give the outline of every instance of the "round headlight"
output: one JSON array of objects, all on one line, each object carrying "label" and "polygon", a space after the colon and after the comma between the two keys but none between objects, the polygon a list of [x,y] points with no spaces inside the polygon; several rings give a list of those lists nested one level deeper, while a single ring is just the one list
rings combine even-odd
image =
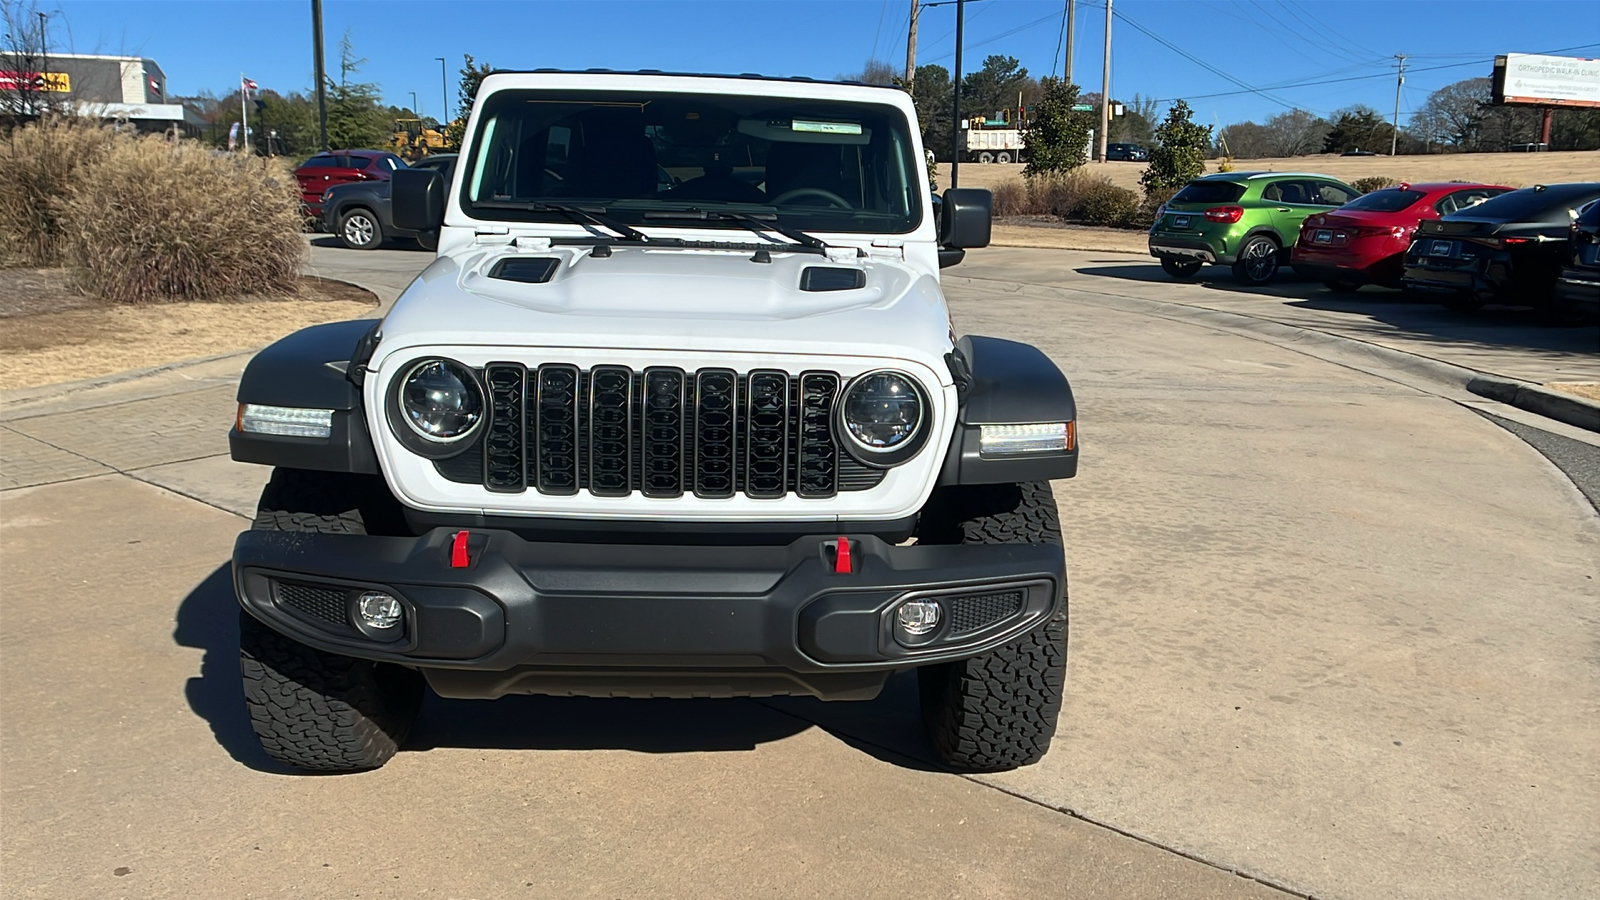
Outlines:
[{"label": "round headlight", "polygon": [[448,360],[432,359],[417,363],[404,377],[399,394],[399,406],[403,419],[413,432],[425,440],[440,443],[454,443],[473,433],[484,418],[484,397],[473,374],[465,366]]},{"label": "round headlight", "polygon": [[914,379],[901,373],[884,370],[867,373],[854,379],[846,388],[841,398],[839,420],[848,438],[852,456],[867,464],[892,465],[910,457],[920,445],[923,437],[926,402]]}]

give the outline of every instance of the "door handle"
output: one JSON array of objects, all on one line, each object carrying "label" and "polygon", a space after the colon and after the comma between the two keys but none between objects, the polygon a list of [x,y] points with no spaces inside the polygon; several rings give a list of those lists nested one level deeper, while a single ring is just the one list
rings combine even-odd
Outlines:
[{"label": "door handle", "polygon": [[1291,211],[1289,207],[1278,207],[1276,211],[1285,212],[1289,212]]}]

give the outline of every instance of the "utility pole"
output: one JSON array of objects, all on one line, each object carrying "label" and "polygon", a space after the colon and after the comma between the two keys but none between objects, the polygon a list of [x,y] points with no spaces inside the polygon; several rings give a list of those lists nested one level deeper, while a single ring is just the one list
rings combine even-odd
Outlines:
[{"label": "utility pole", "polygon": [[313,37],[314,51],[314,75],[316,83],[316,96],[318,120],[319,149],[325,151],[330,148],[327,133],[326,82],[324,63],[324,54],[321,0],[312,0]]},{"label": "utility pole", "polygon": [[950,188],[958,188],[958,175],[960,151],[959,144],[959,136],[961,123],[960,106],[962,71],[962,54],[964,19],[964,0],[957,0],[955,43],[955,72],[953,82],[952,144]]},{"label": "utility pole", "polygon": [[1100,132],[1098,136],[1099,162],[1106,163],[1111,101],[1110,91],[1111,69],[1112,27],[1112,0],[1106,0],[1106,9],[1103,62],[1103,82],[1101,103]]},{"label": "utility pole", "polygon": [[920,0],[912,0],[911,4],[907,45],[906,71],[904,81],[907,94],[914,97],[915,68],[918,20],[921,9]]},{"label": "utility pole", "polygon": [[435,59],[441,63],[441,87],[443,107],[443,113],[441,119],[441,127],[449,125],[449,112],[448,89],[446,60],[443,56]]},{"label": "utility pole", "polygon": [[1404,81],[1405,61],[1408,57],[1404,54],[1395,54],[1398,64],[1397,82],[1390,157],[1396,156],[1398,140],[1398,117],[1401,101],[1401,91]]},{"label": "utility pole", "polygon": [[1073,44],[1075,37],[1075,0],[1067,0],[1067,31],[1065,65],[1065,83],[1073,83],[1073,63],[1074,59]]}]

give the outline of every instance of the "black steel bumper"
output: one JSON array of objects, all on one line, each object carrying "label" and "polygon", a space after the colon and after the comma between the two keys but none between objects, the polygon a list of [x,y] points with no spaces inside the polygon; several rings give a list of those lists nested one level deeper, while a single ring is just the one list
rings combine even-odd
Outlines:
[{"label": "black steel bumper", "polygon": [[[530,542],[508,531],[470,531],[465,567],[451,565],[456,530],[439,528],[417,538],[246,531],[237,538],[233,559],[237,594],[249,613],[285,635],[326,651],[421,668],[439,694],[486,699],[510,693],[617,696],[708,696],[806,694],[832,699],[871,698],[893,670],[976,655],[1037,627],[1064,603],[1065,557],[1058,545],[892,546],[873,536],[849,537],[849,572],[838,571],[838,536],[810,536],[782,546],[669,546]],[[938,599],[944,612],[939,629],[912,647],[896,639],[893,623],[897,605],[913,596]],[[358,623],[354,605],[363,591],[381,591],[399,598],[406,619],[393,637],[374,637]]]}]

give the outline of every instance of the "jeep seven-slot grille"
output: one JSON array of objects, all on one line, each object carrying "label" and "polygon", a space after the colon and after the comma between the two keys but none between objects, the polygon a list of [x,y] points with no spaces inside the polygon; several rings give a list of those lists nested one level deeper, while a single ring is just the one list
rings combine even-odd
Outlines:
[{"label": "jeep seven-slot grille", "polygon": [[742,375],[726,367],[691,370],[652,366],[638,373],[624,366],[600,365],[584,371],[571,364],[547,364],[531,369],[515,363],[491,363],[483,368],[491,420],[483,437],[457,456],[434,462],[444,478],[460,483],[479,483],[493,492],[518,493],[532,489],[547,495],[574,495],[585,489],[597,496],[625,496],[637,491],[650,498],[729,498],[741,492],[754,499],[776,499],[791,493],[807,498],[830,497],[838,492],[868,490],[881,483],[885,472],[861,465],[839,450],[830,419],[842,380],[836,373],[812,371],[796,376],[777,370],[755,370]]}]

